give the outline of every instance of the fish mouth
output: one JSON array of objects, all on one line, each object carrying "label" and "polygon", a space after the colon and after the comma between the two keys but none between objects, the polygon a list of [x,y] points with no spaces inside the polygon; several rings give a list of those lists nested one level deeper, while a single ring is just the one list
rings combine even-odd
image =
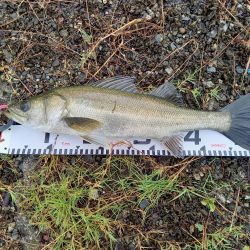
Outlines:
[{"label": "fish mouth", "polygon": [[14,108],[9,107],[8,109],[3,112],[4,115],[10,119],[15,121],[21,124],[27,121],[28,119],[26,115],[25,115],[20,111]]}]

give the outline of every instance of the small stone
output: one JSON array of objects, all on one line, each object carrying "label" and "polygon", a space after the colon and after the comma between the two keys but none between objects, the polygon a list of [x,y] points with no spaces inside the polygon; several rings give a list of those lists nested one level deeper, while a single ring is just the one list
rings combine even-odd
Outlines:
[{"label": "small stone", "polygon": [[236,66],[236,72],[239,74],[243,74],[244,73],[244,69],[240,66],[238,66],[240,65]]},{"label": "small stone", "polygon": [[103,4],[107,4],[108,1],[106,0],[102,0]]},{"label": "small stone", "polygon": [[219,103],[213,98],[212,97],[209,101],[208,105],[208,109],[209,111],[216,110],[219,108]]},{"label": "small stone", "polygon": [[250,200],[250,195],[245,195],[244,199],[246,200]]},{"label": "small stone", "polygon": [[15,13],[10,14],[10,16],[12,19],[16,19],[18,16],[17,12],[13,12]]},{"label": "small stone", "polygon": [[182,16],[182,21],[189,21],[191,19],[187,16]]},{"label": "small stone", "polygon": [[55,59],[52,64],[53,67],[56,67],[60,65],[60,61],[57,59]]},{"label": "small stone", "polygon": [[174,42],[173,41],[170,45],[171,49],[174,50],[177,48]]},{"label": "small stone", "polygon": [[191,235],[192,234],[193,234],[195,230],[195,226],[194,225],[190,225],[189,231]]},{"label": "small stone", "polygon": [[130,242],[128,246],[128,249],[131,250],[135,250],[136,248],[134,244],[135,243]]},{"label": "small stone", "polygon": [[173,69],[170,67],[166,68],[165,67],[165,72],[169,75],[171,75],[173,73]]},{"label": "small stone", "polygon": [[156,220],[160,217],[159,216],[157,213],[153,213],[152,215],[152,219],[155,221]]},{"label": "small stone", "polygon": [[77,78],[76,76],[76,80],[80,83],[84,83],[86,81],[86,77],[85,73],[81,72],[79,72]]},{"label": "small stone", "polygon": [[208,36],[211,38],[215,38],[217,35],[217,31],[216,30],[212,30],[212,31],[208,33]]},{"label": "small stone", "polygon": [[13,60],[13,56],[12,55],[8,50],[4,49],[3,48],[2,52],[6,61],[9,63],[11,63]]},{"label": "small stone", "polygon": [[194,173],[193,175],[195,180],[199,181],[200,179],[201,181],[201,177],[199,173]]},{"label": "small stone", "polygon": [[214,51],[218,49],[218,44],[216,43],[215,42],[212,46],[212,48]]},{"label": "small stone", "polygon": [[227,23],[225,24],[224,25],[222,28],[223,31],[226,32],[229,26],[229,24]]},{"label": "small stone", "polygon": [[150,205],[150,202],[147,200],[142,200],[139,205],[140,208],[143,209],[144,209]]},{"label": "small stone", "polygon": [[216,72],[216,68],[212,66],[208,66],[210,67],[207,67],[207,72],[210,73],[215,73]]},{"label": "small stone", "polygon": [[222,194],[217,194],[217,198],[224,204],[225,204],[227,200],[226,199],[224,195]]},{"label": "small stone", "polygon": [[179,27],[179,32],[182,34],[186,33],[186,32],[185,28],[181,27],[180,29]]},{"label": "small stone", "polygon": [[249,203],[244,203],[243,206],[248,208],[250,205]]},{"label": "small stone", "polygon": [[157,43],[161,43],[163,41],[163,37],[162,34],[158,34],[155,36],[155,40]]},{"label": "small stone", "polygon": [[11,232],[11,237],[13,240],[17,240],[19,236],[18,230],[17,229],[13,229],[12,234]]},{"label": "small stone", "polygon": [[13,231],[16,225],[16,223],[14,222],[10,223],[8,225],[8,231],[9,233]]},{"label": "small stone", "polygon": [[62,30],[61,29],[59,33],[61,37],[67,37],[68,35],[68,31],[65,29]]},{"label": "small stone", "polygon": [[205,87],[209,88],[213,88],[215,84],[211,81],[206,81],[203,83]]},{"label": "small stone", "polygon": [[6,244],[5,240],[0,238],[0,247],[2,247]]}]

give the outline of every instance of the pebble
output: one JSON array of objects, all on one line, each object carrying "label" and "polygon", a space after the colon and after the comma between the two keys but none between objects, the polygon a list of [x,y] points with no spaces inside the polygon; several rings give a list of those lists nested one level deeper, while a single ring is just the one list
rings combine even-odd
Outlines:
[{"label": "pebble", "polygon": [[13,231],[16,225],[16,223],[14,222],[10,223],[8,225],[8,231],[9,233]]},{"label": "pebble", "polygon": [[199,181],[200,179],[201,181],[201,177],[199,173],[194,173],[193,175],[195,180]]},{"label": "pebble", "polygon": [[147,200],[142,200],[139,205],[140,208],[143,209],[144,209],[150,205],[150,202]]},{"label": "pebble", "polygon": [[177,48],[174,42],[173,41],[170,45],[171,49],[174,50]]},{"label": "pebble", "polygon": [[217,31],[216,30],[212,30],[212,31],[208,33],[208,36],[211,38],[215,38],[217,35]]},{"label": "pebble", "polygon": [[2,247],[6,244],[5,240],[0,238],[0,247]]},{"label": "pebble", "polygon": [[206,81],[203,83],[205,87],[209,88],[213,88],[215,84],[210,80],[208,81]]},{"label": "pebble", "polygon": [[236,72],[239,74],[243,74],[244,73],[244,69],[240,66],[238,66],[240,65],[236,66]]},{"label": "pebble", "polygon": [[182,27],[180,29],[179,27],[179,32],[182,34],[186,33],[186,29]]},{"label": "pebble", "polygon": [[2,52],[6,61],[9,63],[11,63],[13,60],[13,56],[12,55],[8,50],[4,49],[3,48]]},{"label": "pebble", "polygon": [[244,199],[246,200],[250,200],[250,195],[245,195]]},{"label": "pebble", "polygon": [[223,31],[226,32],[229,26],[228,22],[227,24],[226,22],[222,28]]},{"label": "pebble", "polygon": [[60,61],[57,59],[55,59],[52,64],[53,67],[56,67],[60,65]]},{"label": "pebble", "polygon": [[171,75],[173,73],[173,69],[170,67],[166,68],[165,67],[165,72],[169,75]]},{"label": "pebble", "polygon": [[76,78],[76,80],[80,83],[84,83],[86,81],[86,77],[85,73],[81,72],[80,72]]},{"label": "pebble", "polygon": [[227,200],[226,199],[224,195],[222,194],[217,194],[217,198],[224,204],[225,204]]},{"label": "pebble", "polygon": [[13,229],[12,234],[11,232],[11,237],[13,240],[17,240],[19,236],[18,230],[17,229]]},{"label": "pebble", "polygon": [[158,34],[155,36],[155,40],[157,43],[161,43],[163,41],[163,37],[162,34]]},{"label": "pebble", "polygon": [[208,66],[210,67],[207,67],[207,72],[210,73],[215,73],[216,72],[216,68],[212,66]]},{"label": "pebble", "polygon": [[135,250],[136,248],[134,244],[135,243],[130,242],[128,246],[128,249],[131,250]]},{"label": "pebble", "polygon": [[61,37],[67,37],[69,33],[67,33],[69,32],[65,29],[62,30],[61,29],[59,33]]}]

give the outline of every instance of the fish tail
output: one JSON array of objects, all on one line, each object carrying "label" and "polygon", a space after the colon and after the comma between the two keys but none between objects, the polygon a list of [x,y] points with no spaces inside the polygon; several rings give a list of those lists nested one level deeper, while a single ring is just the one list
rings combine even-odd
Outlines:
[{"label": "fish tail", "polygon": [[250,150],[250,93],[246,95],[241,97],[237,100],[231,104],[228,105],[220,111],[225,112],[230,112],[231,116],[231,124],[229,130],[224,132],[225,137],[226,136],[238,145],[248,150]]}]

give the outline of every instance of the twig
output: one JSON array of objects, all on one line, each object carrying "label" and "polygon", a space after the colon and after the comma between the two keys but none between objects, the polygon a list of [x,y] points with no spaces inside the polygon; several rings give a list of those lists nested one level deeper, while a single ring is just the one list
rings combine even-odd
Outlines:
[{"label": "twig", "polygon": [[84,65],[84,64],[92,54],[99,45],[100,43],[106,39],[111,36],[118,35],[116,34],[123,30],[132,25],[137,24],[145,20],[141,19],[136,19],[134,20],[133,20],[127,23],[121,27],[111,33],[106,35],[98,40],[92,48],[87,54],[85,60],[82,62],[81,67],[85,66]]},{"label": "twig", "polygon": [[229,232],[233,231],[232,230],[232,229],[234,222],[235,217],[237,214],[237,209],[239,201],[240,189],[239,187],[237,194],[235,206],[234,211],[233,213],[231,222]]}]

